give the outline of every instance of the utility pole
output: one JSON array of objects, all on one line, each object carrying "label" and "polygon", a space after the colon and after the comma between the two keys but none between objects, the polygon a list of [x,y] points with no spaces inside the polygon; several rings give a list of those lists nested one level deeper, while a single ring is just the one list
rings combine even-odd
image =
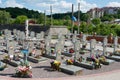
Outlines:
[{"label": "utility pole", "polygon": [[46,26],[46,10],[44,10],[44,26]]},{"label": "utility pole", "polygon": [[51,27],[53,25],[52,20],[52,6],[50,6],[51,18]]},{"label": "utility pole", "polygon": [[[74,5],[72,3],[72,18],[74,14]],[[72,33],[73,33],[74,21],[73,19],[72,22]]]},{"label": "utility pole", "polygon": [[78,3],[78,35],[80,31],[80,3]]}]

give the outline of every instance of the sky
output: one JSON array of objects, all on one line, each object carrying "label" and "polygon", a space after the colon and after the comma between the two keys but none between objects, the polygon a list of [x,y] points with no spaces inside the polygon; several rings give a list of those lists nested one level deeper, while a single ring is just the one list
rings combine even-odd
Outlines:
[{"label": "sky", "polygon": [[82,12],[86,12],[92,8],[99,7],[97,8],[108,7],[120,7],[120,0],[0,0],[0,7],[4,8],[7,7],[13,7],[26,8],[30,10],[35,10],[41,12],[47,11],[45,12],[48,14],[50,14],[50,4],[52,7],[52,12],[55,13],[61,13],[70,12],[72,11],[71,8],[73,3],[74,5],[74,11],[78,10],[78,3],[80,3],[80,9]]}]

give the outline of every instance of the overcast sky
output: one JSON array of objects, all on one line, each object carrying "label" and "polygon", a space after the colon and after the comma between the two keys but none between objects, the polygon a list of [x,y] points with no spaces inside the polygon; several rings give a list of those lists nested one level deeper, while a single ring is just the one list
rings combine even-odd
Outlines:
[{"label": "overcast sky", "polygon": [[24,7],[29,9],[32,10],[30,9],[36,10],[40,12],[44,12],[45,9],[48,15],[50,12],[50,5],[54,6],[53,7],[53,13],[57,13],[70,12],[71,10],[71,5],[74,4],[74,11],[78,10],[77,9],[77,6],[80,1],[80,7],[82,8],[80,8],[82,12],[85,12],[92,8],[99,7],[99,8],[108,6],[115,7],[120,7],[120,0],[0,0],[0,7],[4,8],[5,7],[17,7],[24,8]]}]

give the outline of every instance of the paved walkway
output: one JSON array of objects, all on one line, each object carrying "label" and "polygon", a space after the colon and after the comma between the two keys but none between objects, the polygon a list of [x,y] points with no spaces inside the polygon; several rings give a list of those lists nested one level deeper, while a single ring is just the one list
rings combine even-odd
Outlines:
[{"label": "paved walkway", "polygon": [[97,74],[87,75],[81,76],[69,77],[55,78],[13,78],[0,76],[0,80],[120,80],[120,69],[118,70],[116,70],[108,72],[101,73]]}]

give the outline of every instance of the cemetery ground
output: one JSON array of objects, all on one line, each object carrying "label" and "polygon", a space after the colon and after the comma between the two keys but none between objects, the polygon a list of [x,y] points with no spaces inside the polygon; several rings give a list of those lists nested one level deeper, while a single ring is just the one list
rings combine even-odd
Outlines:
[{"label": "cemetery ground", "polygon": [[[42,61],[38,63],[36,63],[30,62],[31,67],[32,65],[32,70],[33,78],[58,78],[67,77],[71,77],[71,76],[75,77],[75,75],[70,75],[59,71],[55,71],[51,69],[50,62],[53,60],[51,59],[47,59],[46,61]],[[119,70],[120,69],[119,65],[120,66],[119,62],[115,62],[109,65],[101,65],[103,66],[99,69],[92,69],[94,70],[84,69],[82,73],[82,74],[76,76],[76,77],[79,76],[88,75],[102,73],[111,71],[115,70]],[[3,76],[11,77],[14,73],[15,75],[15,69],[18,67],[14,67],[10,65],[8,65],[8,68],[4,69],[6,70],[0,71],[0,75]],[[2,57],[3,56],[0,57],[1,59]],[[88,52],[87,54],[89,54]]]},{"label": "cemetery ground", "polygon": [[[64,51],[65,47],[65,37],[60,34],[58,35],[58,39],[56,44],[54,44],[54,51],[53,48],[53,44],[51,44],[51,39],[52,41],[51,35],[47,35],[49,36],[45,37],[44,42],[32,41],[24,41],[25,36],[24,32],[18,32],[22,35],[21,36],[17,35],[17,40],[15,40],[9,39],[8,41],[9,36],[6,36],[4,40],[0,43],[5,42],[6,44],[4,46],[8,51],[8,53],[2,54],[0,55],[0,59],[3,60],[3,59],[8,61],[7,69],[6,67],[5,70],[1,70],[0,73],[0,75],[5,77],[14,78],[19,77],[19,76],[13,77],[13,75],[17,73],[16,70],[17,69],[21,66],[22,66],[22,71],[27,68],[27,70],[32,70],[29,72],[32,72],[32,77],[33,79],[42,78],[57,78],[74,77],[79,77],[94,74],[98,74],[112,71],[116,70],[120,70],[120,66],[119,62],[115,61],[114,62],[114,63],[107,65],[102,65],[101,67],[94,69],[91,70],[79,67],[79,69],[74,65],[72,65],[74,67],[67,67],[71,65],[65,64],[62,71],[61,67],[67,59],[74,59],[75,62],[79,61],[79,63],[85,66],[92,66],[92,68],[95,68],[95,64],[91,62],[86,60],[87,57],[90,57],[91,52],[94,56],[94,58],[97,52],[98,54],[97,49],[99,49],[101,54],[109,51],[113,53],[113,49],[116,50],[116,45],[114,46],[115,48],[111,48],[106,46],[107,45],[107,41],[105,42],[104,40],[103,46],[97,43],[96,42],[95,40],[91,40],[87,46],[85,50],[87,49],[87,53],[86,51],[85,54],[81,54],[80,55],[79,50],[83,51],[80,48],[84,45],[84,42],[86,42],[86,38],[83,38],[82,42],[81,40],[81,44],[76,38],[76,34],[74,34],[72,40],[70,39],[73,44],[72,47],[74,48],[70,49],[72,48],[66,49],[69,51],[66,55],[71,54],[73,55],[68,57],[68,56],[65,55],[63,60],[62,58],[63,56],[62,52],[66,52]],[[49,58],[45,58],[47,59],[43,61],[40,60],[43,54],[41,55],[42,52],[39,50],[43,50],[42,49],[46,50],[44,54],[49,56],[56,57],[56,61],[59,60],[60,60],[61,63],[60,68],[61,69],[60,71],[54,70],[52,69],[56,69],[55,60]],[[17,63],[22,62],[20,61],[24,59],[24,64],[22,65],[21,63],[18,67],[14,67],[8,64],[10,63],[18,65]],[[28,61],[30,57],[33,61],[36,61],[32,59],[34,59],[38,60],[39,63],[34,63],[31,61],[28,62],[31,64],[29,65],[25,62],[28,58]],[[76,75],[72,75],[64,73],[63,74],[63,69],[65,72],[65,69],[68,73],[73,72],[74,73],[80,72],[81,68],[82,69],[81,73]],[[82,58],[79,56],[81,56],[85,59],[80,62],[78,58]],[[21,74],[26,76],[27,75],[20,71],[20,77],[23,77]],[[31,33],[31,38],[33,39],[35,35],[35,33]],[[20,45],[18,39],[22,40]],[[54,65],[53,67],[51,63],[53,61],[54,61]],[[14,50],[19,50],[20,52],[15,53],[17,52]],[[18,49],[18,47],[21,47],[22,45],[22,49]],[[21,56],[19,59],[17,55]],[[41,49],[36,47],[40,47],[41,45]],[[7,54],[7,60],[6,57],[4,57]],[[32,68],[33,69],[30,69],[30,65]],[[45,48],[43,44],[47,45],[45,46]],[[43,34],[41,37],[43,38]],[[37,37],[38,38],[41,34]],[[116,41],[115,43],[117,43],[117,40]],[[9,32],[8,30],[7,33]],[[31,56],[29,55],[32,54]],[[37,54],[37,59],[36,57]],[[15,60],[17,59],[18,61]],[[1,46],[3,47],[3,45]],[[103,49],[103,53],[102,51]],[[72,54],[71,52],[72,50]],[[26,68],[24,68],[25,66]],[[37,44],[39,45],[36,45]],[[82,43],[82,46],[81,45]]]}]

